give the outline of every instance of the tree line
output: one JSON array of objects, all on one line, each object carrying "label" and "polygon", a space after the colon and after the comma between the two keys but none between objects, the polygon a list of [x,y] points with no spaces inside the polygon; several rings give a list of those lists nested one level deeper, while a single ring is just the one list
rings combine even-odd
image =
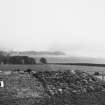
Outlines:
[{"label": "tree line", "polygon": [[[17,56],[19,55],[15,56],[10,56],[10,55],[5,53],[2,51],[0,51],[0,64],[36,64],[36,59],[32,57],[26,56]],[[39,61],[41,62],[39,63],[47,64],[47,59],[43,57],[41,57]]]}]

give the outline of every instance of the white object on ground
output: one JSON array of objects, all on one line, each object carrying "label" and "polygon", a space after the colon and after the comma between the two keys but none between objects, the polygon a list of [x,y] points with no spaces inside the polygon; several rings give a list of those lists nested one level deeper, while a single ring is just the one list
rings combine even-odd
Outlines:
[{"label": "white object on ground", "polygon": [[2,81],[0,81],[0,87],[4,87],[4,82]]},{"label": "white object on ground", "polygon": [[71,70],[72,73],[75,74],[75,70]]}]

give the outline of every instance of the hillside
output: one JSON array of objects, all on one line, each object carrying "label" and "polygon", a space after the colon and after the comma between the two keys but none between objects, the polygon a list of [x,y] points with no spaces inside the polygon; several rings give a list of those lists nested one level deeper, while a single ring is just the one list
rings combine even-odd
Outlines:
[{"label": "hillside", "polygon": [[34,57],[38,56],[36,57],[41,56],[58,56],[65,55],[65,53],[61,51],[52,51],[54,52],[50,51],[19,51],[21,52],[15,51],[10,52],[9,53],[12,57],[13,55],[26,56],[30,56]]}]

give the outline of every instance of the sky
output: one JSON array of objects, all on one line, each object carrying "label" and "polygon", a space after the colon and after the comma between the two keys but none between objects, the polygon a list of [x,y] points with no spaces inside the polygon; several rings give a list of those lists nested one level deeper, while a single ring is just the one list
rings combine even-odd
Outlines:
[{"label": "sky", "polygon": [[12,50],[17,51],[29,50],[42,51],[64,51],[72,55],[93,57],[104,57],[105,55],[105,1],[103,0],[0,0],[0,49]]}]

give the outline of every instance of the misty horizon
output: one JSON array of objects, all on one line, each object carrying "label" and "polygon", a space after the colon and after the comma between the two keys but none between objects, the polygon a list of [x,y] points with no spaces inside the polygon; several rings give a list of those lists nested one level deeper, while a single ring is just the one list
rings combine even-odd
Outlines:
[{"label": "misty horizon", "polygon": [[45,0],[45,1],[23,0],[9,0],[11,1],[5,0],[1,0],[0,3],[0,50],[13,51],[61,51],[66,52],[68,56],[77,56],[103,58],[105,55],[105,36],[104,38],[105,32],[105,8],[104,4],[105,4],[104,0],[92,0],[94,1],[89,0],[85,1],[81,0],[80,1],[76,0],[72,1],[73,0],[55,0],[51,1]]}]

